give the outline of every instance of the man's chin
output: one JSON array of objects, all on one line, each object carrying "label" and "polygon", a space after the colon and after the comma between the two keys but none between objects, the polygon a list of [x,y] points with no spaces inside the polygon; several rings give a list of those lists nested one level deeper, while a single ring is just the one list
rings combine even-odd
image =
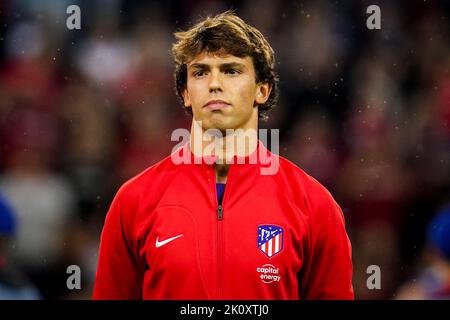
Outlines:
[{"label": "man's chin", "polygon": [[224,119],[221,117],[217,117],[215,118],[209,119],[203,122],[203,126],[202,126],[204,131],[209,130],[213,130],[215,129],[224,132],[228,129],[234,129],[234,127]]},{"label": "man's chin", "polygon": [[203,132],[207,131],[208,130],[219,130],[224,136],[225,134],[227,129],[229,130],[233,130],[237,129],[236,125],[237,125],[236,121],[231,121],[233,120],[229,117],[222,114],[213,114],[206,117],[203,117],[199,122],[197,119],[197,123],[202,126],[201,127]]},{"label": "man's chin", "polygon": [[227,128],[228,129],[233,129],[222,124],[218,124],[220,125],[214,125],[204,126],[203,129],[204,131],[211,130],[209,131],[217,130],[221,132],[223,137],[224,136],[225,136]]}]

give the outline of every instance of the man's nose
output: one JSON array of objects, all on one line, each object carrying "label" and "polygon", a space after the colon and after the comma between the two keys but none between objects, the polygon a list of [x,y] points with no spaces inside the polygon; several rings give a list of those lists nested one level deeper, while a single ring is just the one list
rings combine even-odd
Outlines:
[{"label": "man's nose", "polygon": [[222,91],[221,79],[220,78],[220,73],[216,71],[212,71],[214,72],[211,72],[211,76],[209,86],[209,91],[211,92],[218,91]]}]

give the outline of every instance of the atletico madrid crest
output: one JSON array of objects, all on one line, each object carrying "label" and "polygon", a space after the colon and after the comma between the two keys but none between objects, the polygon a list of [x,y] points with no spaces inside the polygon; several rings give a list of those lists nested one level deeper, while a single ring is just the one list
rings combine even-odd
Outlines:
[{"label": "atletico madrid crest", "polygon": [[259,225],[258,228],[258,240],[257,238],[258,247],[266,256],[270,258],[281,251],[283,249],[284,235],[284,231],[281,227],[274,225]]}]

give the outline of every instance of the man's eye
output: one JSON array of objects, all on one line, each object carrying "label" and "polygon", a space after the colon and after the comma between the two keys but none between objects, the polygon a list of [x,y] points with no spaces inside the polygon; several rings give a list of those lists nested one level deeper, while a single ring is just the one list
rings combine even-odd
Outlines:
[{"label": "man's eye", "polygon": [[233,69],[226,69],[225,72],[227,74],[236,75],[234,74],[239,74],[240,72],[239,70]]},{"label": "man's eye", "polygon": [[204,75],[205,73],[204,71],[200,70],[199,71],[195,71],[193,74],[194,77],[200,77]]}]

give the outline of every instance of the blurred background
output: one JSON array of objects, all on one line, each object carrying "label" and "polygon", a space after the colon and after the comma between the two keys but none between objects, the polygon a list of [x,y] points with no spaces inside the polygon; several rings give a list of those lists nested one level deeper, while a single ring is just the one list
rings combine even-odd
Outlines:
[{"label": "blurred background", "polygon": [[[90,299],[94,281],[100,233],[107,210],[116,191],[124,181],[168,155],[177,142],[170,142],[171,132],[177,128],[190,128],[191,118],[184,111],[175,94],[173,76],[174,66],[169,52],[175,31],[189,27],[199,18],[232,9],[249,23],[261,30],[275,49],[281,91],[279,103],[260,128],[280,128],[280,153],[316,178],[329,189],[343,209],[353,247],[355,299],[450,299],[450,125],[450,37],[449,33],[450,1],[282,1],[260,0],[231,1],[181,0],[177,1],[71,0],[0,0],[0,299]],[[66,268],[74,263],[82,269],[82,290],[68,290]],[[68,30],[66,7],[75,3],[81,7],[81,30]],[[368,30],[366,8],[373,3],[381,7],[381,30]],[[368,265],[378,265],[381,270],[381,290],[369,290],[366,285]]]}]

